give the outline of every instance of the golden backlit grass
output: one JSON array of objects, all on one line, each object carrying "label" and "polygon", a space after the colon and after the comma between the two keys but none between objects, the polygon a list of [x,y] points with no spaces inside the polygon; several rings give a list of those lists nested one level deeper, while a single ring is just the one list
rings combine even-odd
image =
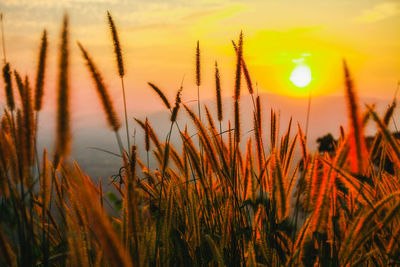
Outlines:
[{"label": "golden backlit grass", "polygon": [[[68,76],[69,72],[68,20],[65,16],[62,30],[60,50],[56,147],[53,161],[49,161],[46,150],[36,154],[36,136],[38,116],[32,116],[34,111],[40,112],[44,84],[47,40],[44,32],[39,55],[35,99],[32,99],[28,78],[24,82],[15,70],[15,78],[22,102],[19,107],[14,100],[11,64],[5,63],[3,71],[7,101],[1,120],[0,136],[0,266],[234,266],[387,266],[400,264],[400,183],[399,179],[400,153],[399,144],[387,127],[396,103],[390,106],[382,119],[370,106],[362,113],[347,65],[343,64],[350,126],[347,134],[341,126],[341,134],[334,151],[322,154],[308,150],[301,126],[294,129],[291,120],[282,136],[278,137],[278,117],[275,111],[270,112],[269,128],[262,115],[263,106],[258,95],[254,95],[250,77],[243,57],[244,39],[241,33],[238,42],[234,92],[234,128],[222,129],[222,107],[219,68],[215,66],[217,114],[213,114],[204,106],[206,118],[200,118],[200,96],[198,100],[198,114],[181,102],[182,86],[178,91],[173,106],[157,85],[149,84],[170,113],[170,127],[166,136],[158,137],[148,119],[136,121],[145,133],[146,162],[137,157],[136,146],[123,148],[118,133],[120,124],[99,72],[84,48],[79,45],[100,96],[109,125],[116,134],[121,154],[120,181],[110,180],[118,195],[103,191],[102,181],[97,185],[75,164],[71,165],[64,160],[68,153],[70,121],[68,114],[69,96]],[[253,100],[254,135],[245,139],[240,130],[240,94],[242,73]],[[375,122],[379,130],[371,146],[367,147],[363,129],[370,119]],[[187,126],[182,129],[176,120],[181,112],[187,113],[190,122],[197,131],[195,136],[189,136]],[[198,42],[196,50],[196,87],[200,90],[200,48]],[[170,142],[174,126],[182,142],[182,146],[176,147]],[[120,77],[124,75],[120,45],[116,55]],[[108,12],[114,45],[118,41],[114,22]],[[384,169],[387,159],[394,162],[394,172]],[[293,156],[296,149],[301,149],[302,157],[298,162]],[[149,168],[149,157],[155,158],[156,166]],[[269,138],[263,138],[263,131],[270,128]],[[105,208],[105,202],[112,204],[113,212]],[[219,127],[215,126],[214,116],[219,121]]]}]

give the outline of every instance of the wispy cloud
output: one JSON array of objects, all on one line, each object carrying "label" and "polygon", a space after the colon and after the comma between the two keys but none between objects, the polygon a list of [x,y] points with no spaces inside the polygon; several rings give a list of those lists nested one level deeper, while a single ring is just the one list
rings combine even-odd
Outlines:
[{"label": "wispy cloud", "polygon": [[71,24],[90,26],[88,25],[98,25],[99,22],[103,22],[106,10],[110,10],[112,14],[117,14],[120,25],[128,24],[133,24],[139,27],[156,24],[166,24],[181,19],[181,17],[190,16],[195,9],[198,12],[210,12],[213,10],[221,8],[228,4],[230,0],[221,0],[217,2],[212,2],[204,0],[198,2],[182,0],[139,0],[135,1],[125,0],[60,0],[56,1],[44,0],[0,0],[0,11],[5,14],[7,26],[12,28],[13,31],[28,30],[32,30],[36,28],[42,28],[44,24],[50,28],[57,23],[64,12],[71,14]]},{"label": "wispy cloud", "polygon": [[380,21],[385,19],[399,15],[400,15],[400,3],[396,2],[388,2],[380,4],[379,4],[369,9],[363,10],[361,15],[355,18],[356,21],[361,22],[366,22],[368,23]]}]

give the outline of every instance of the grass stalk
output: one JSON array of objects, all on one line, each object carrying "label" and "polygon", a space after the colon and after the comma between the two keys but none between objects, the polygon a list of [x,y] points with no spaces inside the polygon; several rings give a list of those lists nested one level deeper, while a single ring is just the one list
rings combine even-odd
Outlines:
[{"label": "grass stalk", "polygon": [[5,65],[7,61],[6,56],[5,38],[4,33],[4,21],[3,14],[4,13],[0,12],[0,20],[1,28],[2,40],[2,44],[3,60],[3,61]]},{"label": "grass stalk", "polygon": [[[125,124],[127,140],[128,148],[130,148],[131,147],[130,142],[129,128],[128,119],[127,110],[126,97],[125,90],[124,79],[125,78],[121,77],[121,86],[123,94],[124,110]],[[126,150],[129,151],[129,150],[130,149]]]}]

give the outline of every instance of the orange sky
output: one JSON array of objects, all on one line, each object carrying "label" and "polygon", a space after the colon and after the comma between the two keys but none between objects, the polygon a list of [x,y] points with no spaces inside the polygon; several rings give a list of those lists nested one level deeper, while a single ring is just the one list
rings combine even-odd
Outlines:
[{"label": "orange sky", "polygon": [[[201,99],[214,98],[213,66],[216,59],[220,65],[223,87],[223,95],[232,96],[235,58],[231,40],[237,40],[240,30],[244,32],[244,56],[254,83],[258,83],[259,92],[277,93],[293,97],[306,97],[310,89],[314,95],[342,95],[342,80],[341,59],[346,58],[351,69],[360,96],[369,96],[388,99],[393,96],[400,73],[400,1],[345,0],[320,1],[316,0],[300,1],[273,1],[205,0],[199,1],[177,0],[166,1],[158,0],[139,1],[115,0],[63,0],[57,1],[1,0],[0,9],[4,14],[7,60],[21,72],[29,74],[33,81],[41,32],[45,27],[49,33],[49,56],[46,85],[45,108],[51,111],[55,98],[58,38],[63,12],[68,11],[71,23],[71,78],[73,101],[73,109],[80,112],[97,113],[100,103],[76,44],[78,40],[84,45],[99,67],[117,105],[121,105],[120,83],[117,74],[112,45],[106,19],[106,10],[110,10],[118,27],[125,61],[128,104],[131,114],[148,112],[162,108],[158,99],[147,85],[148,80],[155,83],[172,99],[184,76],[183,101],[195,100],[196,96],[194,77],[194,56],[196,41],[200,39],[203,83],[201,90]],[[291,71],[300,61],[309,66],[313,75],[310,85],[302,89],[295,87],[289,80]],[[0,98],[5,99],[1,89]],[[248,93],[244,86],[241,92]]]}]

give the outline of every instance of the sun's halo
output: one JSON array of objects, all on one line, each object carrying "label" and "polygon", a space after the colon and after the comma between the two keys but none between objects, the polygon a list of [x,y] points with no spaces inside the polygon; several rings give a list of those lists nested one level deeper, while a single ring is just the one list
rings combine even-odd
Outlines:
[{"label": "sun's halo", "polygon": [[306,65],[297,65],[293,70],[291,73],[289,80],[297,87],[302,88],[308,86],[312,79],[311,73],[311,69]]}]

